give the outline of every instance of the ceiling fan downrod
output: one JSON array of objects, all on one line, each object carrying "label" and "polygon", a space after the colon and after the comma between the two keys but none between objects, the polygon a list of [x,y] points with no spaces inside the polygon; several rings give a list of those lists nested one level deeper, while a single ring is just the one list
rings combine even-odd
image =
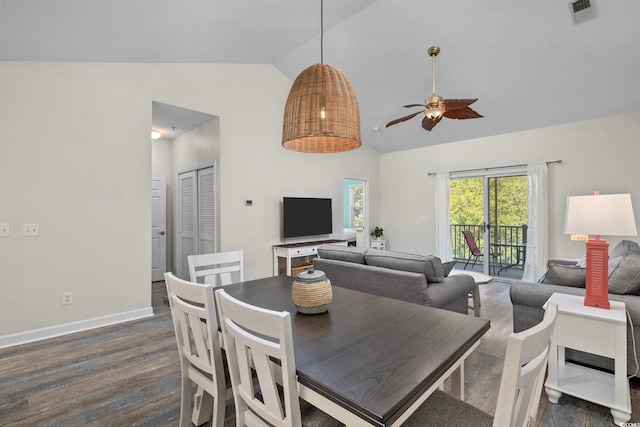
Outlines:
[{"label": "ceiling fan downrod", "polygon": [[425,114],[429,119],[436,120],[440,118],[444,113],[444,106],[442,98],[436,94],[435,85],[435,58],[440,52],[440,48],[437,46],[433,46],[428,49],[428,53],[432,59],[432,96],[425,100],[425,105],[426,109]]},{"label": "ceiling fan downrod", "polygon": [[432,60],[432,95],[434,96],[436,95],[435,88],[435,56],[437,56],[440,52],[440,48],[437,46],[433,46],[428,49],[428,54],[431,56]]}]

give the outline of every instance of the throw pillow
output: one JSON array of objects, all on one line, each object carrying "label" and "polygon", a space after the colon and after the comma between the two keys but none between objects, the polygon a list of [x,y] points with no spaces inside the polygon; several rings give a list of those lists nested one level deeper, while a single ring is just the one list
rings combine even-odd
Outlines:
[{"label": "throw pillow", "polygon": [[331,244],[326,244],[318,247],[318,253],[321,258],[330,259],[361,264],[365,264],[365,260],[364,256],[367,250],[364,248]]},{"label": "throw pillow", "polygon": [[454,268],[457,263],[457,261],[449,261],[447,262],[443,262],[442,265],[444,277],[448,277],[450,272]]},{"label": "throw pillow", "polygon": [[546,284],[553,284],[580,288],[584,288],[586,283],[586,269],[578,267],[555,264],[551,264],[542,282]]},{"label": "throw pillow", "polygon": [[424,274],[428,282],[442,282],[444,278],[443,266],[441,261],[438,257],[404,253],[399,252],[369,249],[365,255],[366,264],[395,270],[422,273]]},{"label": "throw pillow", "polygon": [[635,295],[640,292],[640,253],[634,252],[630,252],[626,255],[611,259],[609,262],[609,293],[616,294],[628,294]]},{"label": "throw pillow", "polygon": [[640,253],[640,245],[634,241],[626,240],[622,240],[612,249],[610,251],[610,259],[618,258],[618,257],[626,255],[632,252]]}]

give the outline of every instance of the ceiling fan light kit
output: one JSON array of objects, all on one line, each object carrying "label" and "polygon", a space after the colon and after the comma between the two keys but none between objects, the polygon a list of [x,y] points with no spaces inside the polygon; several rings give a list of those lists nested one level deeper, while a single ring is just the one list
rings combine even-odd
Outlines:
[{"label": "ceiling fan light kit", "polygon": [[386,125],[386,127],[409,120],[421,113],[425,113],[422,122],[422,127],[429,132],[443,117],[459,120],[483,117],[468,106],[478,100],[476,99],[444,99],[436,94],[435,85],[435,58],[440,52],[440,47],[433,46],[428,49],[428,53],[432,60],[432,96],[428,97],[423,104],[413,104],[405,105],[404,108],[423,107],[424,110],[393,120]]},{"label": "ceiling fan light kit", "polygon": [[346,75],[336,67],[324,64],[322,60],[323,54],[323,1],[321,0],[321,63],[313,65],[304,70],[295,80],[288,96],[284,113],[282,146],[293,151],[312,153],[331,153],[348,151],[358,148],[362,145],[361,139],[359,107],[352,85]]},{"label": "ceiling fan light kit", "polygon": [[425,102],[427,109],[425,112],[425,116],[426,116],[430,119],[438,119],[445,113],[444,108],[443,99],[439,96],[435,95],[428,98]]}]

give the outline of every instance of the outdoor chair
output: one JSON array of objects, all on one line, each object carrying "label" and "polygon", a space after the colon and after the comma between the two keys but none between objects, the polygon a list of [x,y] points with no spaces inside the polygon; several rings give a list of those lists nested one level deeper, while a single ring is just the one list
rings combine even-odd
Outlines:
[{"label": "outdoor chair", "polygon": [[551,339],[557,315],[557,306],[549,303],[543,321],[529,329],[509,335],[495,413],[493,417],[489,414],[441,390],[436,390],[403,425],[405,427],[457,425],[507,427],[518,427],[535,426],[538,408],[541,396],[549,354]]},{"label": "outdoor chair", "polygon": [[[462,232],[468,247],[470,254],[463,269],[467,270],[466,269],[472,257],[474,258],[472,265],[473,269],[478,258],[484,256],[483,250],[477,246],[474,236],[472,232],[468,230],[463,230]],[[502,253],[498,252],[491,252],[489,255],[492,261],[489,265],[493,267],[494,276],[496,274],[496,270],[495,266],[498,261],[502,256]]]}]

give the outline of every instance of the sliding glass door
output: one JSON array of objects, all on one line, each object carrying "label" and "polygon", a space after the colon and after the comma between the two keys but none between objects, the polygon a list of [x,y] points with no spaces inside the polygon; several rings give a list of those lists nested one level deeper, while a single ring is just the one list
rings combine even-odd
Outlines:
[{"label": "sliding glass door", "polygon": [[486,274],[497,275],[507,270],[523,270],[526,257],[526,236],[528,212],[528,198],[526,170],[511,170],[498,173],[452,176],[450,182],[450,221],[453,256],[459,261],[468,262],[468,269],[473,263],[482,265],[482,271]]}]

